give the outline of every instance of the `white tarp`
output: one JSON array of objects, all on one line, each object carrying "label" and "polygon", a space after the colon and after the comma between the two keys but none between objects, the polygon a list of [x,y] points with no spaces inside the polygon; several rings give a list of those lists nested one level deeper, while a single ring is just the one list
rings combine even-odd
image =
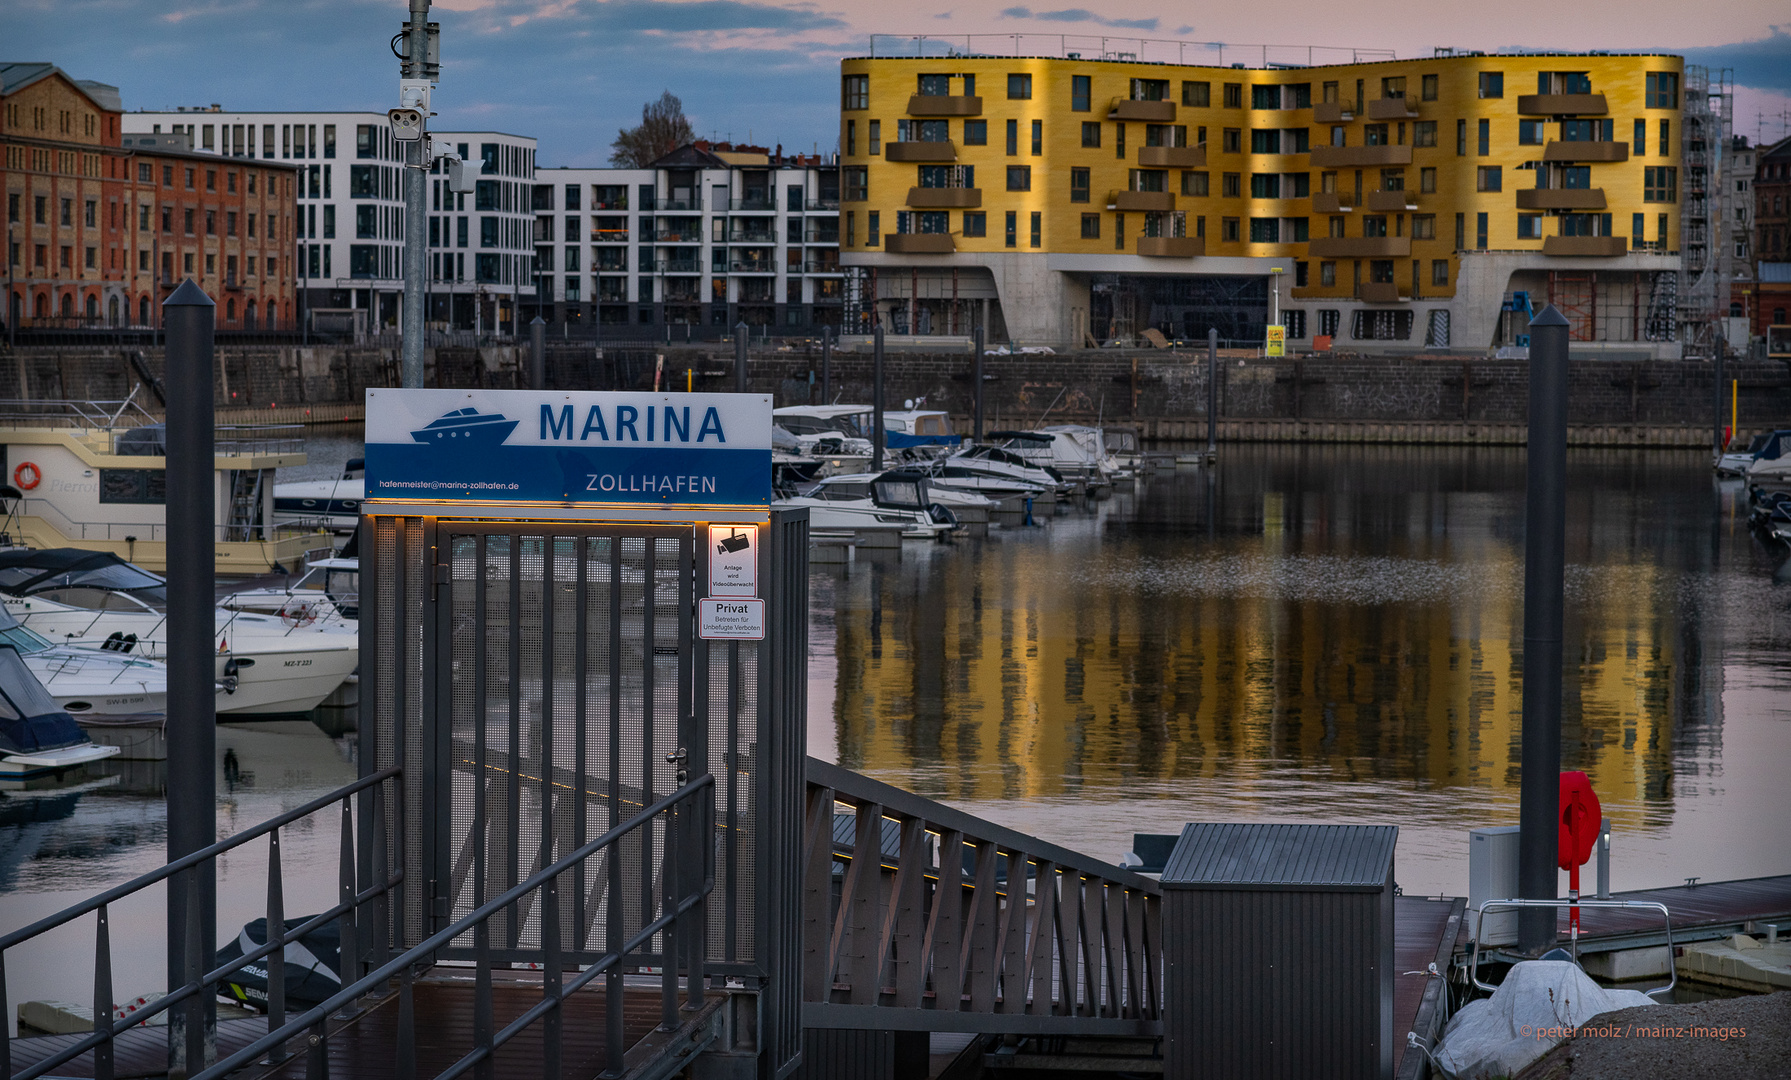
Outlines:
[{"label": "white tarp", "polygon": [[1527,961],[1515,965],[1491,998],[1470,1002],[1448,1023],[1437,1057],[1442,1066],[1460,1080],[1514,1076],[1600,1014],[1619,1009],[1657,1003],[1639,991],[1602,989],[1576,965],[1565,961]]}]

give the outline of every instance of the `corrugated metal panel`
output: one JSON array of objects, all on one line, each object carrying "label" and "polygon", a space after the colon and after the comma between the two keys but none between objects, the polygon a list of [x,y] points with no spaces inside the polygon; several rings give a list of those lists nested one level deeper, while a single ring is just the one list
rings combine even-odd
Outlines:
[{"label": "corrugated metal panel", "polygon": [[1395,826],[1192,823],[1185,826],[1160,880],[1165,890],[1240,887],[1259,888],[1378,890],[1390,873],[1397,834]]},{"label": "corrugated metal panel", "polygon": [[1791,283],[1791,262],[1761,262],[1758,267],[1758,280],[1762,283]]},{"label": "corrugated metal panel", "polygon": [[895,1080],[895,1033],[888,1031],[822,1028],[806,1028],[802,1034],[803,1060],[799,1071],[793,1075],[801,1080]]},{"label": "corrugated metal panel", "polygon": [[[765,975],[759,1005],[763,1060],[760,1074],[783,1078],[798,1068],[805,1055],[801,1009],[802,846],[806,792],[806,665],[808,653],[808,510],[774,511],[761,550],[760,580],[767,583],[768,657],[758,674],[762,769],[760,780],[760,847],[763,852],[760,914],[762,949],[758,954]],[[812,1070],[810,1076],[886,1076],[888,1072]]]}]

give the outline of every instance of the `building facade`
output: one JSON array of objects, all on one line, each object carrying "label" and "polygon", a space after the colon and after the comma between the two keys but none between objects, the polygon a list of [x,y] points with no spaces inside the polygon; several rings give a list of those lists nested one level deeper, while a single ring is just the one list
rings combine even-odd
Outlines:
[{"label": "building facade", "polygon": [[[133,112],[122,117],[126,135],[183,134],[198,155],[277,162],[294,167],[298,194],[296,234],[292,239],[303,318],[316,330],[396,331],[403,288],[403,148],[392,137],[387,115],[376,112],[233,112],[215,106],[166,112]],[[438,168],[431,176],[429,320],[436,328],[512,332],[512,315],[525,295],[532,302],[532,217],[529,210],[535,140],[496,132],[437,132],[434,136],[455,144],[466,161],[482,161],[484,170],[475,193],[451,195]]]},{"label": "building facade", "polygon": [[963,333],[984,324],[996,340],[1073,345],[1134,341],[1148,328],[1171,337],[1260,342],[1271,320],[1301,347],[1328,336],[1338,345],[1483,348],[1519,342],[1525,307],[1554,301],[1586,344],[1676,356],[1683,65],[1677,56],[1453,54],[1353,65],[1249,69],[1064,56],[859,57],[842,61],[842,261],[865,274],[863,316],[899,333]]},{"label": "building facade", "polygon": [[219,329],[272,329],[293,326],[294,268],[288,256],[294,221],[293,170],[273,163],[222,167],[187,151],[184,139],[164,138],[142,145],[121,134],[122,103],[114,86],[73,79],[52,64],[0,64],[0,142],[5,144],[0,183],[6,202],[8,300],[4,318],[21,329],[160,326],[159,301],[189,277],[216,300]]},{"label": "building facade", "polygon": [[544,319],[569,326],[646,325],[729,327],[743,321],[753,327],[799,328],[842,324],[843,280],[839,260],[838,163],[809,155],[784,156],[764,148],[698,141],[675,151],[644,169],[545,168],[536,175],[534,237]]}]

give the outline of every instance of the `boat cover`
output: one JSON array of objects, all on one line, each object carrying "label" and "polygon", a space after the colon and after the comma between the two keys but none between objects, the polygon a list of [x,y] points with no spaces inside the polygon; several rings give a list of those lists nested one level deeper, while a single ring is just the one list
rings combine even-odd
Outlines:
[{"label": "boat cover", "polygon": [[0,643],[0,754],[11,755],[36,753],[84,744],[91,741],[67,712],[61,709],[21,658],[15,646]]},{"label": "boat cover", "polygon": [[[151,591],[165,589],[165,579],[142,569],[109,552],[97,552],[74,548],[33,550],[23,549],[0,552],[0,593],[22,597],[49,589],[76,586],[123,591]],[[145,597],[154,602],[156,597]]]}]

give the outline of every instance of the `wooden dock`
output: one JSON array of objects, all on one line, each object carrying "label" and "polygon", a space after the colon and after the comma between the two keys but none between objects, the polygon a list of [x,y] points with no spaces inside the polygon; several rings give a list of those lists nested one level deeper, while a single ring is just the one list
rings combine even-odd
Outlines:
[{"label": "wooden dock", "polygon": [[[1406,1033],[1414,1031],[1429,1041],[1442,1024],[1442,980],[1409,972],[1423,972],[1433,963],[1445,976],[1458,934],[1464,923],[1465,899],[1449,897],[1417,897],[1401,895],[1394,899],[1394,1001],[1392,1029],[1395,1077],[1419,1076],[1417,1064],[1408,1070]],[[1415,1060],[1422,1063],[1423,1055],[1418,1052]]]},{"label": "wooden dock", "polygon": [[[1662,903],[1671,913],[1674,943],[1724,937],[1743,930],[1748,923],[1779,922],[1791,933],[1791,874],[1613,893],[1613,899]],[[1664,927],[1658,913],[1647,909],[1636,910],[1584,908],[1581,913],[1581,952],[1642,947],[1664,941]],[[1568,910],[1562,907],[1557,920],[1559,940],[1568,942]]]}]

